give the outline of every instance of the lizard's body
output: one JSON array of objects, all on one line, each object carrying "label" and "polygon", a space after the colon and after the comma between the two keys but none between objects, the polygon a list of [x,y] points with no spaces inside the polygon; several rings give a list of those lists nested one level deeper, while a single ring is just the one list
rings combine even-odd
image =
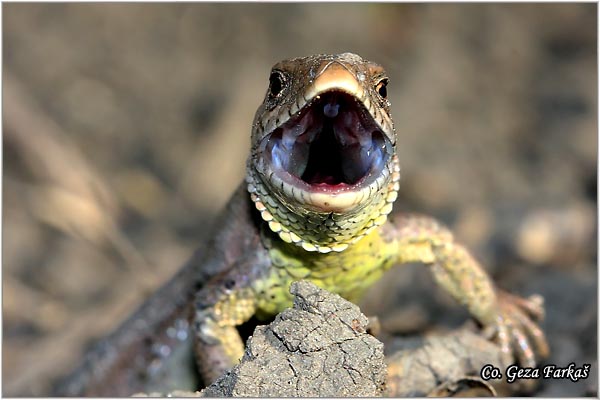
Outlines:
[{"label": "lizard's body", "polygon": [[544,336],[533,321],[541,317],[543,310],[538,302],[503,294],[496,290],[485,272],[463,246],[455,242],[451,233],[431,218],[412,215],[388,215],[397,196],[400,176],[398,159],[395,153],[396,139],[386,94],[387,77],[382,67],[349,53],[331,56],[321,55],[283,61],[273,68],[266,97],[254,120],[246,184],[237,191],[226,209],[218,234],[209,245],[209,253],[199,264],[201,285],[194,302],[194,329],[196,353],[201,373],[206,381],[212,381],[241,357],[243,345],[236,327],[254,316],[269,317],[292,305],[288,287],[293,280],[307,279],[354,302],[392,266],[409,262],[421,262],[431,266],[436,281],[467,309],[500,343],[507,363],[515,354],[521,363],[531,367],[535,363],[534,348],[543,356],[547,351]]}]

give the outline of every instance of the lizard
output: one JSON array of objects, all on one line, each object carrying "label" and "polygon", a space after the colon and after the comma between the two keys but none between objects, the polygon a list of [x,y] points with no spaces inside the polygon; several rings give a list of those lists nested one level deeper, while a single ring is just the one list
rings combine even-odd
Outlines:
[{"label": "lizard", "polygon": [[[538,295],[522,298],[498,289],[475,257],[455,239],[451,231],[432,217],[415,214],[391,213],[400,187],[400,169],[395,128],[387,95],[389,79],[383,67],[352,53],[317,55],[285,60],[274,65],[270,73],[267,92],[253,120],[246,178],[227,204],[204,256],[196,259],[180,274],[186,283],[170,283],[169,294],[179,293],[178,308],[171,305],[150,324],[154,330],[191,302],[188,318],[193,324],[194,353],[203,381],[209,384],[239,361],[245,349],[237,327],[253,317],[265,319],[292,305],[288,286],[294,281],[306,279],[355,303],[387,270],[397,265],[418,262],[429,267],[435,281],[466,309],[480,325],[484,334],[500,346],[503,361],[507,366],[516,359],[523,367],[534,367],[538,359],[547,357],[549,350],[545,336],[538,324],[544,316],[543,299]],[[120,338],[129,330],[123,326]]]}]

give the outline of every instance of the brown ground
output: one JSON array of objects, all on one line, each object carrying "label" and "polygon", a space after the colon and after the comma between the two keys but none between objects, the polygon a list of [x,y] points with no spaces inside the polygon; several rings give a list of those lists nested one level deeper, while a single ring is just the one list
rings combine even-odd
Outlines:
[{"label": "brown ground", "polygon": [[[206,227],[242,178],[252,116],[265,91],[269,68],[279,59],[313,53],[352,51],[384,65],[392,78],[390,97],[399,137],[403,182],[397,209],[430,213],[445,221],[478,256],[502,286],[522,294],[541,292],[546,298],[548,318],[545,324],[556,364],[594,362],[592,375],[597,376],[597,295],[596,242],[597,125],[596,4],[487,4],[483,5],[395,4],[167,4],[5,4],[3,8],[4,159],[3,216],[3,395],[46,395],[51,381],[74,366],[84,347],[112,330],[154,288],[173,274],[207,233]],[[394,275],[383,287],[404,283],[405,290],[388,288],[383,297],[371,296],[365,305],[381,314],[384,327],[396,333],[422,329],[430,323],[417,309],[406,278],[423,276],[419,268]],[[596,395],[597,379],[579,382],[543,381],[540,396]]]}]

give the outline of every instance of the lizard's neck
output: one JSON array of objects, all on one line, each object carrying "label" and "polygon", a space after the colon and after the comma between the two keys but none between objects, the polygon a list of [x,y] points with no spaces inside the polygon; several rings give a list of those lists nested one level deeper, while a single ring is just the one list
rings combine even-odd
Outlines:
[{"label": "lizard's neck", "polygon": [[400,170],[398,159],[394,154],[392,166],[391,178],[385,186],[371,194],[369,200],[350,212],[341,213],[327,212],[316,212],[297,205],[293,205],[278,197],[264,181],[254,167],[252,158],[249,159],[247,179],[248,188],[252,201],[271,231],[277,234],[282,241],[296,247],[302,251],[324,253],[344,251],[370,233],[377,227],[383,225],[392,209],[392,204],[396,199],[399,188]]},{"label": "lizard's neck", "polygon": [[394,244],[384,238],[379,228],[373,230],[356,243],[349,245],[347,249],[342,252],[319,253],[305,251],[302,247],[283,241],[267,227],[263,226],[261,230],[261,238],[264,246],[267,250],[273,267],[273,272],[280,280],[293,281],[303,279],[308,279],[320,286],[336,292],[350,300],[356,301],[361,297],[364,290],[378,280],[381,276],[394,262],[393,252]]}]

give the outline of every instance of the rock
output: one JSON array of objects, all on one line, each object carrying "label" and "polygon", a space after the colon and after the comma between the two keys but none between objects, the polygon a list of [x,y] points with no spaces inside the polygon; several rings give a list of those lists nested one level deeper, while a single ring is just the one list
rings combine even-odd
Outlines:
[{"label": "rock", "polygon": [[295,297],[293,308],[282,311],[269,326],[258,326],[248,341],[245,353],[240,363],[200,393],[206,397],[242,396],[257,397],[374,397],[383,395],[386,370],[382,343],[366,332],[368,321],[357,306],[306,281],[292,283],[290,291]]}]

